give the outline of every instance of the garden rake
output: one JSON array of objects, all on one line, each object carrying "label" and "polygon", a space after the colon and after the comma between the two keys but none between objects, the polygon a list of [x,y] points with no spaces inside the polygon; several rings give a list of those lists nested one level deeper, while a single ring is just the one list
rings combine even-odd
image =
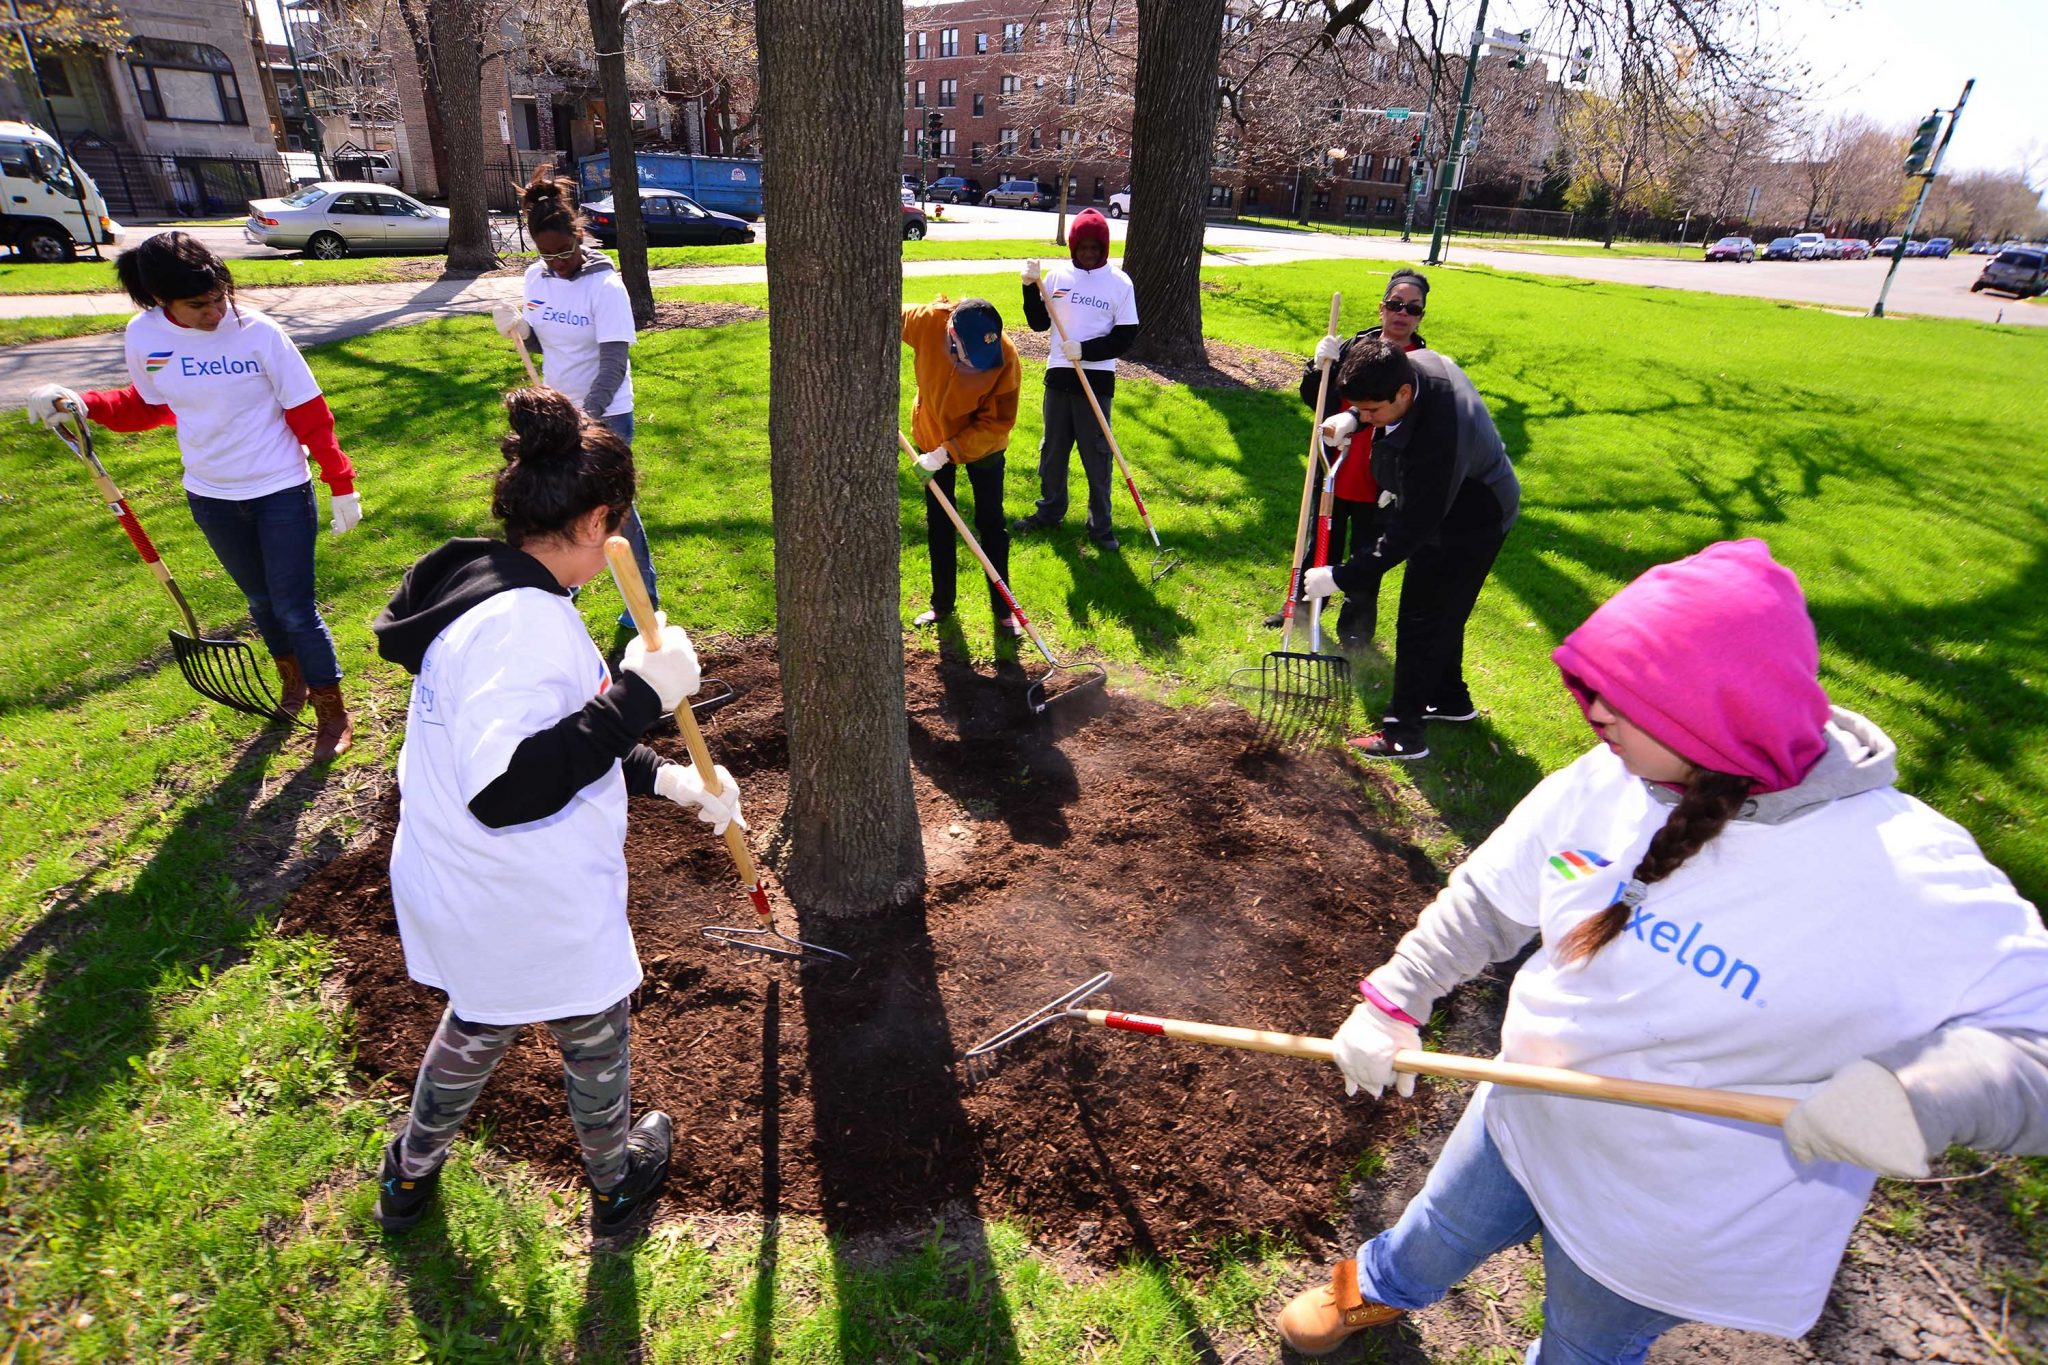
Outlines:
[{"label": "garden rake", "polygon": [[[1033,716],[1043,715],[1051,705],[1090,690],[1106,687],[1107,673],[1102,665],[1085,661],[1062,662],[1051,652],[978,542],[969,530],[951,500],[921,467],[914,464],[926,491],[940,506],[981,566],[991,583],[1048,664],[1048,672],[1026,689],[1025,700]],[[1078,674],[1078,682],[1056,694],[1048,695],[1044,688],[1061,672]],[[915,445],[899,429],[899,441],[914,461],[919,453]]]},{"label": "garden rake", "polygon": [[514,340],[529,380],[531,387],[538,388],[543,387],[543,381],[534,363],[525,337],[515,335]]},{"label": "garden rake", "polygon": [[[700,926],[699,934],[713,941],[783,959],[817,963],[845,963],[851,960],[846,953],[784,934],[776,926],[763,881],[754,864],[740,823],[728,824],[724,836],[729,853],[746,886],[760,923],[754,928],[716,925]],[[651,652],[661,649],[658,619],[635,561],[630,543],[623,536],[609,536],[604,547],[611,572],[645,645]],[[716,796],[721,790],[714,764],[687,698],[675,708],[675,717],[698,775],[706,790]]]},{"label": "garden rake", "polygon": [[[1401,1049],[1394,1053],[1394,1071],[1486,1082],[1570,1097],[1678,1111],[1780,1127],[1797,1101],[1784,1097],[1609,1077],[1569,1069],[1507,1062],[1417,1049]],[[1076,1007],[1075,1003],[1107,986],[1113,978],[1105,972],[967,1051],[971,1073],[986,1077],[992,1069],[996,1051],[1053,1023],[1065,1021],[1189,1042],[1324,1061],[1335,1061],[1333,1039]]]},{"label": "garden rake", "polygon": [[264,677],[261,661],[246,641],[204,638],[192,608],[150,538],[95,453],[85,413],[65,401],[61,409],[76,420],[76,435],[62,422],[51,429],[85,463],[116,519],[184,619],[190,634],[171,629],[169,635],[178,669],[192,688],[210,700],[252,716],[299,725],[305,722],[285,712]]},{"label": "garden rake", "polygon": [[[1107,418],[1089,383],[1077,366],[1077,381],[1098,423],[1141,518],[1154,544],[1154,553],[1151,563],[1151,578],[1155,583],[1180,563],[1178,556],[1163,546],[1155,525],[1137,488],[1129,466],[1114,436]],[[1053,308],[1053,299],[1041,277],[1037,286],[1052,326],[1052,344],[1058,347],[1067,332]]]}]

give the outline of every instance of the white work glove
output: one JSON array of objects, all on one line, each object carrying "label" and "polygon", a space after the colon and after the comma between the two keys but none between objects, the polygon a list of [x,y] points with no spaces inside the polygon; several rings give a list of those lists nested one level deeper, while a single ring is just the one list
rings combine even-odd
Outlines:
[{"label": "white work glove", "polygon": [[1318,368],[1330,366],[1335,364],[1344,345],[1344,339],[1333,335],[1326,335],[1318,341],[1314,353],[1313,362]]},{"label": "white work glove", "polygon": [[658,769],[654,786],[655,794],[691,810],[717,834],[724,834],[729,824],[736,824],[743,830],[747,828],[741,813],[739,788],[731,775],[722,765],[714,765],[713,770],[721,789],[717,796],[708,792],[693,766],[667,762]]},{"label": "white work glove", "polygon": [[1926,1144],[1903,1086],[1889,1070],[1869,1059],[1861,1059],[1843,1068],[1788,1113],[1784,1125],[1785,1141],[1801,1161],[1837,1161],[1896,1177],[1925,1177],[1930,1172]]},{"label": "white work glove", "polygon": [[1381,508],[1393,507],[1397,501],[1395,494],[1391,489],[1383,489],[1378,497],[1377,506]]},{"label": "white work glove", "polygon": [[344,535],[359,523],[362,515],[359,494],[358,493],[336,494],[330,497],[330,510],[331,514],[330,529],[332,535],[339,536]]},{"label": "white work glove", "polygon": [[1333,415],[1323,420],[1320,425],[1321,439],[1327,444],[1335,446],[1345,446],[1360,428],[1360,421],[1355,413],[1347,410]]},{"label": "white work glove", "polygon": [[1041,263],[1037,260],[1030,260],[1022,270],[1022,280],[1025,285],[1036,285],[1041,281],[1042,275]]},{"label": "white work glove", "polygon": [[1070,363],[1078,365],[1082,359],[1082,343],[1069,338],[1062,338],[1062,352],[1064,356]]},{"label": "white work glove", "polygon": [[1327,598],[1338,590],[1334,582],[1333,569],[1327,566],[1319,566],[1308,569],[1304,575],[1302,585],[1303,595],[1307,598],[1316,599]]},{"label": "white work glove", "polygon": [[30,419],[43,425],[52,431],[58,431],[67,420],[84,421],[85,405],[81,396],[74,390],[55,384],[43,384],[31,391],[26,404]]},{"label": "white work glove", "polygon": [[921,453],[916,462],[920,468],[928,474],[935,474],[950,463],[950,455],[944,447],[940,447]]},{"label": "white work glove", "polygon": [[1368,1000],[1358,1004],[1334,1037],[1336,1061],[1345,1077],[1347,1095],[1355,1095],[1361,1088],[1377,1100],[1390,1083],[1399,1095],[1406,1098],[1413,1094],[1415,1075],[1395,1072],[1393,1063],[1395,1051],[1420,1049],[1421,1043],[1417,1028],[1393,1017]]},{"label": "white work glove", "polygon": [[650,652],[646,647],[644,638],[636,634],[625,648],[621,662],[623,669],[637,674],[656,691],[665,710],[671,711],[699,690],[701,683],[699,664],[691,641],[682,627],[667,624],[665,614],[657,612],[661,649]]},{"label": "white work glove", "polygon": [[515,304],[500,301],[492,306],[492,317],[497,330],[508,339],[526,339],[532,335],[532,329],[523,317],[521,308]]}]

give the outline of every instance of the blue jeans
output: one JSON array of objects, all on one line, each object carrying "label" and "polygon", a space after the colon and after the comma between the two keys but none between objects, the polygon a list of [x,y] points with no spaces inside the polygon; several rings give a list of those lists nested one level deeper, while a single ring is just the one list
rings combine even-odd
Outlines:
[{"label": "blue jeans", "polygon": [[250,614],[272,656],[296,656],[309,687],[333,686],[342,679],[332,636],[316,605],[314,568],[318,510],[311,480],[294,487],[247,500],[219,499],[186,492],[191,515],[226,571],[245,596]]},{"label": "blue jeans", "polygon": [[[655,571],[645,530],[635,504],[626,514],[620,532],[629,542],[651,601],[658,607],[659,599]],[[630,447],[632,443],[635,429],[634,413],[628,412],[601,417],[600,421]],[[630,613],[622,612],[618,625],[628,628],[633,624]],[[640,472],[636,466],[636,482]]]},{"label": "blue jeans", "polygon": [[[1362,1247],[1358,1257],[1359,1286],[1366,1299],[1414,1310],[1433,1304],[1493,1254],[1544,1232],[1529,1196],[1510,1173],[1485,1128],[1478,1103],[1468,1107],[1420,1190],[1396,1224]],[[1525,1359],[1529,1365],[1639,1365],[1658,1336],[1685,1320],[1633,1303],[1587,1275],[1547,1236],[1542,1247],[1545,1274],[1544,1331]]]}]

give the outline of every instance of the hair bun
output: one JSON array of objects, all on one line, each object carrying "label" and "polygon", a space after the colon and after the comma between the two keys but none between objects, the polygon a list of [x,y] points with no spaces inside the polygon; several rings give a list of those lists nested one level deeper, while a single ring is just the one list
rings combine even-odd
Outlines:
[{"label": "hair bun", "polygon": [[581,448],[582,414],[573,401],[560,391],[545,387],[530,387],[508,391],[504,401],[512,431],[502,443],[506,459],[541,465],[576,456]]}]

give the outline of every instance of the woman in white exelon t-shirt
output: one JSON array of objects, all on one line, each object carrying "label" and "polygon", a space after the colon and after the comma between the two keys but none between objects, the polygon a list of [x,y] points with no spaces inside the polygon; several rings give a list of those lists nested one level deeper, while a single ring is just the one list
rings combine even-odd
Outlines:
[{"label": "woman in white exelon t-shirt", "polygon": [[1687,1319],[1792,1338],[1813,1326],[1877,1173],[1915,1178],[1952,1143],[2006,1153],[2048,1153],[2048,929],[1961,828],[1894,787],[1896,748],[1871,721],[1830,703],[1818,681],[1817,638],[1796,579],[1756,540],[1720,544],[1647,572],[1596,611],[1553,655],[1602,745],[1539,784],[1464,864],[1387,961],[1359,984],[1363,998],[1334,1040],[1348,1088],[1409,1093],[1414,1079],[1392,1068],[1444,992],[1540,938],[1540,946],[1514,976],[1502,1028],[1502,1059],[1616,1077],[1794,1098],[1783,1128],[1492,1086],[1481,1087],[1403,1217],[1282,1310],[1277,1327],[1296,1350],[1320,1355],[1354,1332],[1434,1303],[1494,1252],[1541,1234],[1545,1291],[1542,1338],[1527,1358],[1555,1365],[1633,1365],[1661,1333]]}]

